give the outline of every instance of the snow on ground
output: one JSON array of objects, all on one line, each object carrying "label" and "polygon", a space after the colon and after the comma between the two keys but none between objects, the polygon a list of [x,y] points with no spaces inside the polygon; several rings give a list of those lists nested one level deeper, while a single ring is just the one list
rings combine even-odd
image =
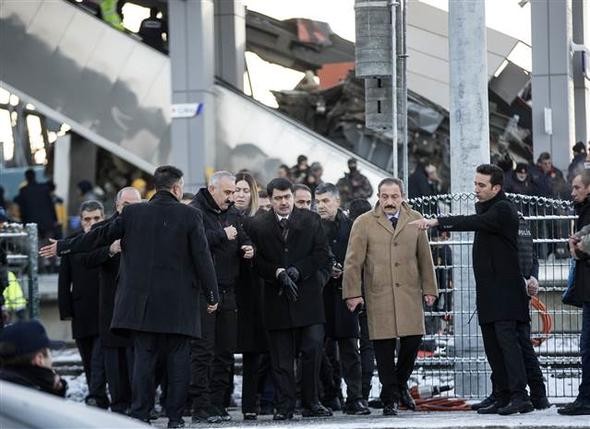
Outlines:
[{"label": "snow on ground", "polygon": [[[303,429],[354,429],[377,428],[386,429],[390,428],[409,429],[457,429],[484,428],[488,429],[513,428],[524,429],[528,428],[551,429],[590,428],[590,416],[578,416],[568,417],[557,415],[557,408],[553,407],[547,410],[512,416],[480,415],[474,412],[420,412],[402,411],[397,417],[385,417],[381,415],[380,410],[373,410],[372,416],[348,416],[337,413],[333,418],[315,419],[304,419],[297,415],[293,420],[285,422],[273,422],[271,416],[263,416],[254,422],[243,421],[240,413],[236,411],[231,412],[233,420],[231,422],[215,425],[224,429],[255,427],[262,427],[266,429],[292,427]],[[191,423],[189,417],[184,420],[188,427],[200,428],[211,427],[212,425]],[[168,420],[163,418],[151,424],[157,427],[165,428]]]}]

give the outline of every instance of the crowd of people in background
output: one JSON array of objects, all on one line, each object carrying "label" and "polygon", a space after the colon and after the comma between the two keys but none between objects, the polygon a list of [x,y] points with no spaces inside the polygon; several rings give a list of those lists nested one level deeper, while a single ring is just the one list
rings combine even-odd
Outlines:
[{"label": "crowd of people in background", "polygon": [[[586,148],[576,143],[567,178],[553,166],[549,154],[540,154],[536,167],[518,163],[511,171],[488,165],[478,167],[476,178],[477,214],[472,217],[439,218],[427,221],[409,206],[404,182],[396,178],[384,178],[377,188],[378,205],[368,203],[374,189],[353,158],[348,160],[348,172],[335,183],[324,182],[322,165],[299,155],[295,166],[280,165],[276,177],[262,187],[249,172],[216,171],[196,194],[184,193],[182,172],[171,166],[159,167],[154,174],[155,194],[146,202],[146,183],[142,180],[120,189],[115,199],[115,213],[109,218],[90,181],[80,181],[80,230],[58,241],[55,185],[37,182],[33,169],[25,172],[25,182],[15,199],[22,221],[38,223],[39,236],[50,243],[40,251],[45,258],[60,256],[58,297],[61,319],[70,320],[89,388],[87,404],[126,414],[146,422],[157,417],[154,407],[156,385],[163,389],[160,401],[172,427],[184,427],[183,415],[191,415],[194,422],[218,423],[232,418],[227,411],[233,392],[234,352],[243,354],[242,414],[245,420],[255,420],[259,414],[272,413],[275,420],[290,420],[298,409],[304,417],[329,417],[336,409],[352,415],[371,414],[368,401],[375,362],[382,386],[380,400],[384,415],[397,416],[400,405],[412,411],[417,407],[407,385],[419,350],[426,350],[421,337],[441,329],[440,322],[425,321],[424,312],[442,302],[451,305],[452,273],[434,269],[435,265],[453,265],[448,246],[437,246],[436,254],[431,250],[424,229],[440,226],[433,239],[448,240],[448,230],[485,229],[492,243],[496,234],[516,239],[511,228],[487,228],[485,210],[495,211],[505,207],[513,215],[504,191],[563,198],[570,191],[580,217],[569,247],[579,265],[575,280],[584,314],[582,341],[583,378],[578,400],[562,414],[590,414],[588,391],[588,283],[587,222],[590,175]],[[544,389],[531,403],[525,390],[527,375],[519,368],[503,369],[504,363],[525,358],[487,349],[497,388],[481,407],[480,413],[511,414],[549,407]],[[502,348],[504,331],[530,338],[523,314],[529,314],[526,293],[514,287],[513,307],[480,304],[479,317],[486,343]],[[20,344],[16,339],[20,331],[6,330],[2,340],[27,350],[22,360],[10,350],[0,350],[9,359],[48,369],[46,333],[36,325],[21,325],[36,342]],[[423,163],[410,175],[410,197],[436,195],[443,190],[435,165]],[[12,380],[24,377],[30,383],[54,383],[40,388],[62,396],[68,386],[51,372],[36,380],[8,369],[0,375]],[[522,267],[512,249],[504,255],[515,285],[521,283]],[[498,323],[501,311],[509,311],[515,326]],[[391,299],[383,299],[382,284],[393,284]],[[340,389],[342,379],[346,382],[346,394]]]}]

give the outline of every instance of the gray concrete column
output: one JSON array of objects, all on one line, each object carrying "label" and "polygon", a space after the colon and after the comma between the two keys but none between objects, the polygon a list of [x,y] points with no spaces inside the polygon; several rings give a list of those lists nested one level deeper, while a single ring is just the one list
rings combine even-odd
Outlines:
[{"label": "gray concrete column", "polygon": [[[453,193],[473,192],[473,179],[476,166],[489,161],[489,121],[487,79],[487,44],[484,0],[450,1],[449,8],[450,109],[451,171],[451,189]],[[453,309],[455,314],[455,353],[457,357],[467,359],[472,362],[456,362],[455,367],[455,390],[458,395],[466,397],[486,396],[487,378],[484,373],[485,365],[481,360],[482,348],[481,342],[477,337],[478,331],[477,318],[471,319],[475,306],[475,283],[471,266],[471,243],[473,239],[472,233],[454,233],[452,240],[467,243],[453,246],[453,264],[458,267],[453,269],[454,289]],[[453,201],[452,214],[466,214],[473,211],[473,200]]]},{"label": "gray concrete column", "polygon": [[574,142],[574,107],[571,46],[572,38],[572,0],[531,0],[532,37],[532,108],[533,130],[533,145],[535,160],[542,151],[551,153],[554,165],[563,170],[567,168],[572,154],[571,147]]},{"label": "gray concrete column", "polygon": [[[590,138],[590,76],[585,79],[582,67],[582,52],[576,52],[573,59],[574,63],[573,71],[574,85],[575,132],[575,141],[589,142]],[[573,41],[577,44],[583,45],[590,49],[590,0],[572,0],[573,37]],[[586,55],[586,61],[590,63],[590,53]]]},{"label": "gray concrete column", "polygon": [[214,38],[214,9],[213,0],[168,0],[169,18],[169,40],[171,67],[172,105],[185,104],[199,105],[195,114],[181,115],[182,117],[173,117],[171,131],[171,162],[185,172],[185,188],[190,192],[206,183],[206,170],[214,167],[215,131],[215,100],[213,92],[215,63]]},{"label": "gray concrete column", "polygon": [[215,3],[215,36],[216,48],[215,46],[216,61],[215,74],[219,77],[243,91],[243,86],[245,66],[246,28],[245,7],[241,0],[217,0]]},{"label": "gray concrete column", "polygon": [[57,140],[54,145],[54,167],[53,180],[56,186],[56,194],[60,196],[65,201],[66,213],[69,213],[70,179],[71,171],[70,164],[71,134],[67,134],[57,138]]}]

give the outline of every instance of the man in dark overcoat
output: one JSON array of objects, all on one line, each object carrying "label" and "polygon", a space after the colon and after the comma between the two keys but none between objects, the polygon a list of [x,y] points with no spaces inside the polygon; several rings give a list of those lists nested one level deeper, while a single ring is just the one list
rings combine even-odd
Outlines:
[{"label": "man in dark overcoat", "polygon": [[486,414],[498,413],[504,415],[529,412],[534,409],[526,390],[527,380],[525,365],[522,351],[519,345],[519,332],[526,330],[529,325],[529,307],[525,284],[520,270],[517,244],[519,224],[519,217],[515,206],[507,198],[502,190],[504,175],[502,170],[495,165],[483,164],[477,167],[475,177],[476,215],[441,217],[437,219],[422,219],[413,223],[424,229],[437,226],[444,231],[476,231],[473,246],[473,266],[476,284],[476,304],[483,340],[485,352],[492,371],[492,376],[498,387],[498,395],[496,401],[487,407],[478,409],[477,413]]},{"label": "man in dark overcoat", "polygon": [[295,358],[301,352],[302,382],[302,404],[304,417],[330,416],[331,412],[319,403],[318,384],[325,322],[322,293],[322,280],[324,276],[319,271],[327,267],[329,259],[328,246],[319,216],[307,210],[294,209],[292,185],[288,179],[275,178],[266,186],[273,209],[254,218],[250,230],[251,238],[257,250],[255,267],[264,280],[264,305],[265,321],[269,334],[269,343],[274,381],[277,394],[275,420],[285,420],[293,418],[296,385],[294,371]]},{"label": "man in dark overcoat", "polygon": [[[110,329],[113,313],[121,260],[121,247],[119,239],[109,245],[99,248],[93,258],[85,258],[84,263],[87,268],[98,268],[99,289],[98,293],[99,319],[99,336],[97,340],[99,352],[94,354],[92,361],[92,379],[91,384],[99,383],[103,372],[107,382],[111,400],[110,407],[113,412],[126,413],[130,407],[131,399],[130,371],[132,367],[133,359],[130,337],[113,333]],[[115,220],[127,205],[141,202],[141,195],[137,189],[132,187],[125,187],[118,192],[115,201],[116,212],[108,219],[93,226],[95,228]]]},{"label": "man in dark overcoat", "polygon": [[[103,368],[97,368],[97,373],[93,375],[92,360],[93,354],[101,352],[96,342],[99,334],[99,308],[98,301],[99,291],[98,268],[87,268],[87,263],[99,257],[100,249],[84,253],[65,255],[62,259],[59,269],[58,282],[58,307],[61,320],[71,320],[72,334],[81,357],[89,391],[86,403],[103,408],[108,408],[109,402],[106,392],[105,380]],[[104,219],[104,208],[100,202],[92,200],[80,204],[80,219],[82,231],[74,234],[72,237],[80,236],[90,231],[91,227]]]},{"label": "man in dark overcoat", "polygon": [[222,420],[227,422],[231,418],[225,407],[225,399],[233,383],[234,353],[236,349],[237,319],[236,289],[238,285],[241,258],[250,259],[255,255],[250,240],[242,228],[240,213],[233,205],[233,195],[235,191],[235,177],[228,171],[217,171],[210,176],[208,187],[200,189],[189,205],[201,211],[206,234],[216,271],[220,301],[218,310],[211,314],[201,313],[202,336],[191,343],[191,381],[190,392],[192,400],[192,421],[197,422],[205,422],[214,423]]},{"label": "man in dark overcoat", "polygon": [[[569,240],[571,254],[575,258],[574,299],[582,308],[582,325],[580,341],[580,348],[582,372],[582,378],[579,388],[579,392],[575,401],[558,410],[559,414],[566,415],[590,415],[590,254],[582,252],[579,238],[573,237]],[[575,226],[575,232],[579,231],[585,226],[590,224],[590,169],[585,169],[582,173],[575,176],[572,182],[572,190],[571,195],[574,201],[574,207],[578,216]]]},{"label": "man in dark overcoat", "polygon": [[217,281],[203,226],[201,212],[181,203],[184,182],[181,171],[173,166],[161,166],[156,169],[153,180],[157,191],[149,202],[130,205],[113,221],[72,240],[60,240],[42,248],[40,254],[45,257],[89,250],[110,244],[121,238],[121,255],[124,268],[120,273],[111,329],[132,334],[134,349],[134,364],[132,380],[132,397],[131,416],[147,422],[154,395],[154,373],[158,355],[165,355],[168,381],[166,412],[169,419],[168,427],[184,427],[182,415],[186,402],[190,372],[190,338],[200,337],[199,297],[201,288],[208,303],[207,312],[216,311],[218,299]]},{"label": "man in dark overcoat", "polygon": [[[370,414],[370,410],[362,401],[361,361],[358,342],[360,331],[358,313],[349,311],[342,297],[342,273],[352,225],[352,221],[340,209],[340,200],[338,188],[330,183],[322,183],[316,188],[315,203],[318,213],[322,219],[322,225],[327,236],[331,252],[331,275],[324,289],[323,294],[326,317],[327,354],[330,359],[332,369],[338,374],[342,367],[342,375],[347,385],[347,395],[344,412],[348,414],[359,415],[365,415]],[[334,391],[326,393],[334,400],[340,391],[340,377],[336,377]],[[334,341],[337,345],[338,353],[334,353],[336,347],[329,347]]]}]

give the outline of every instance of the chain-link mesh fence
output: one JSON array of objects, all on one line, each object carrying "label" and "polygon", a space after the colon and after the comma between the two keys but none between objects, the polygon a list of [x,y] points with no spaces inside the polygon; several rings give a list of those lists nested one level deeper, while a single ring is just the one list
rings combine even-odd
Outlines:
[{"label": "chain-link mesh fence", "polygon": [[[472,267],[472,250],[473,232],[442,233],[436,230],[430,230],[430,240],[440,292],[440,297],[433,307],[425,312],[427,332],[417,363],[414,375],[419,383],[455,387],[449,392],[467,398],[483,398],[491,392],[490,371],[484,352],[475,309],[475,284]],[[524,217],[533,236],[534,249],[539,260],[539,276],[540,290],[538,296],[531,300],[531,337],[540,362],[549,397],[576,397],[581,377],[579,340],[581,329],[581,310],[561,303],[561,295],[566,285],[569,268],[569,255],[567,240],[572,230],[573,221],[576,217],[570,202],[537,197],[509,194],[510,198]],[[428,218],[445,215],[465,215],[474,213],[475,195],[465,193],[416,198],[410,201],[413,208]]]},{"label": "chain-link mesh fence", "polygon": [[3,293],[5,301],[4,308],[9,323],[26,318],[35,318],[39,316],[38,264],[38,243],[37,228],[35,224],[4,224],[0,231],[0,245],[6,250],[8,266],[8,286]]}]

